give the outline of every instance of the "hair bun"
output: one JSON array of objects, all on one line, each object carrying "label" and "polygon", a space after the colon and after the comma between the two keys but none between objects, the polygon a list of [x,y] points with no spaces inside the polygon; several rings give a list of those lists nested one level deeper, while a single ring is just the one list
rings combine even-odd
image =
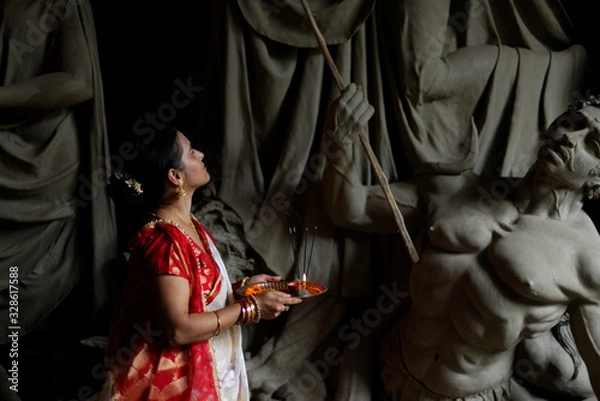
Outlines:
[{"label": "hair bun", "polygon": [[108,190],[111,197],[115,203],[119,204],[123,203],[128,206],[137,208],[143,206],[144,200],[144,193],[142,184],[130,176],[123,170],[112,175],[109,179]]}]

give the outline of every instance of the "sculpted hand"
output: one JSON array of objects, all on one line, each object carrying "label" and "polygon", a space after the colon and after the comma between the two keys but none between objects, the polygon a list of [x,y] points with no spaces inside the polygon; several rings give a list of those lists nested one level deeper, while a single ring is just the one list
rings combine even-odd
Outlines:
[{"label": "sculpted hand", "polygon": [[255,296],[261,313],[261,318],[268,320],[274,319],[282,313],[288,311],[290,305],[298,304],[302,302],[302,299],[291,297],[291,295],[280,291],[272,290],[259,293]]},{"label": "sculpted hand", "polygon": [[352,143],[366,126],[367,123],[374,113],[374,109],[369,103],[363,93],[362,88],[352,82],[332,104],[328,112],[326,127],[326,133],[330,136],[341,146]]}]

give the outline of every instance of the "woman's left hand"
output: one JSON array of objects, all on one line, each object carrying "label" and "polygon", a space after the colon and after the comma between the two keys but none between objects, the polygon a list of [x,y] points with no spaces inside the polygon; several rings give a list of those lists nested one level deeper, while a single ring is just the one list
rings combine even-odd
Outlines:
[{"label": "woman's left hand", "polygon": [[265,274],[260,274],[251,277],[247,280],[246,285],[250,285],[262,282],[274,282],[281,281],[281,277],[279,276],[273,276]]}]

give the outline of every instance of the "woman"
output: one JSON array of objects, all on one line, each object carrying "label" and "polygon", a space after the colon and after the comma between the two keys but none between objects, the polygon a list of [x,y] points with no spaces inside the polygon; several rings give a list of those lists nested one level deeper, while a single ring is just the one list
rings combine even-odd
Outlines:
[{"label": "woman", "polygon": [[[143,226],[130,242],[131,253],[121,306],[110,333],[107,354],[109,372],[105,388],[111,400],[246,400],[250,399],[242,347],[240,325],[274,318],[301,300],[279,291],[269,291],[235,301],[232,288],[224,265],[212,237],[190,212],[194,190],[210,182],[210,177],[203,162],[204,154],[192,148],[189,140],[179,131],[170,130],[138,146],[136,159],[127,169],[130,176],[117,175],[112,187],[126,189],[134,203],[141,200],[147,215]],[[241,282],[246,285],[263,281],[278,281],[281,277],[258,275]]]}]

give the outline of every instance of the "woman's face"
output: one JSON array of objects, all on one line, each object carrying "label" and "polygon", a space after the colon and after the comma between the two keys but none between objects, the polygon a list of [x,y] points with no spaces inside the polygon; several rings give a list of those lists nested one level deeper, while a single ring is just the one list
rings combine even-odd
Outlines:
[{"label": "woman's face", "polygon": [[203,162],[204,154],[201,152],[192,148],[189,140],[179,131],[177,133],[177,141],[182,153],[181,157],[182,171],[184,175],[184,188],[188,188],[195,189],[207,184],[210,180],[210,176]]},{"label": "woman's face", "polygon": [[544,138],[544,143],[540,149],[538,156],[538,163],[554,180],[558,181],[559,185],[568,187],[574,190],[578,190],[600,185],[600,108],[588,106],[580,110],[561,115],[548,129]]}]

